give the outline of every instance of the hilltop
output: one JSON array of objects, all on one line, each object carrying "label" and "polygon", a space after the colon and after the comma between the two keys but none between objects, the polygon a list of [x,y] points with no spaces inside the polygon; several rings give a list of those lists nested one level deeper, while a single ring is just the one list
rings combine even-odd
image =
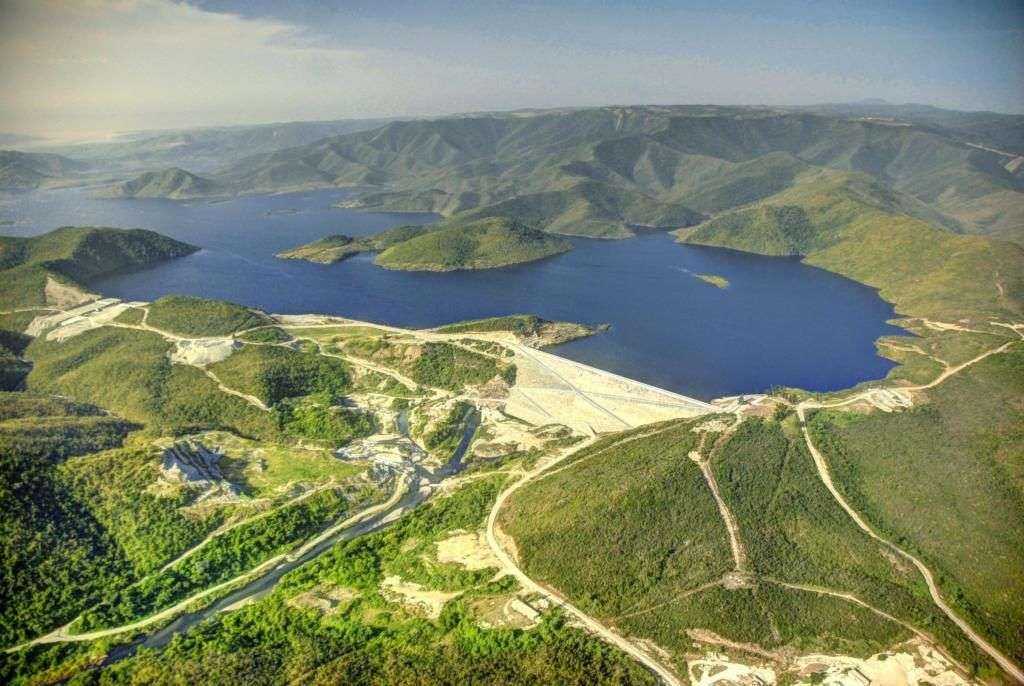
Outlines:
[{"label": "hilltop", "polygon": [[146,172],[132,179],[104,189],[98,194],[102,197],[117,198],[159,198],[184,199],[214,195],[225,191],[216,181],[194,175],[180,168],[173,167],[157,172]]},{"label": "hilltop", "polygon": [[[637,226],[672,228],[690,226],[706,216],[757,201],[787,188],[803,172],[827,169],[867,174],[925,220],[950,229],[1021,240],[1022,170],[1013,154],[966,141],[974,130],[965,124],[955,130],[913,121],[899,125],[838,111],[819,113],[742,108],[681,106],[677,107],[611,107],[534,113],[525,116],[483,115],[389,123],[381,128],[324,139],[312,144],[248,158],[221,170],[217,178],[240,192],[340,186],[378,186],[344,205],[376,210],[431,211],[450,217],[504,216],[523,220],[544,230],[605,237],[629,237]],[[1015,123],[999,125],[1012,132]]]},{"label": "hilltop", "polygon": [[90,299],[83,285],[88,280],[119,271],[143,266],[195,252],[198,248],[151,231],[92,227],[62,227],[36,237],[0,237],[0,305],[6,308],[35,306],[49,304],[67,305]]},{"label": "hilltop", "polygon": [[42,187],[87,170],[89,165],[55,154],[31,153],[8,150],[0,150],[0,189],[30,189]]},{"label": "hilltop", "polygon": [[[86,161],[96,167],[112,171],[149,170],[174,166],[186,168],[205,174],[249,156],[271,152],[280,149],[310,144],[326,137],[376,128],[387,123],[388,119],[353,119],[330,121],[288,122],[244,126],[206,127],[152,131],[123,134],[109,140],[42,147],[36,140],[36,148]],[[7,145],[29,144],[34,141],[10,141]]]},{"label": "hilltop", "polygon": [[537,260],[571,249],[571,243],[529,227],[521,222],[499,217],[446,222],[439,225],[397,227],[372,236],[356,238],[344,235],[331,235],[301,246],[278,253],[277,257],[285,259],[300,259],[322,264],[331,264],[361,252],[378,252],[376,264],[389,269],[409,271],[449,271],[461,269],[488,269]]},{"label": "hilltop", "polygon": [[1019,244],[978,236],[965,236],[942,230],[905,212],[901,197],[886,190],[866,175],[840,172],[818,172],[800,177],[793,186],[747,207],[725,212],[697,226],[675,232],[681,242],[730,248],[771,255],[800,255],[808,263],[834,271],[879,289],[883,298],[895,303],[900,314],[952,319],[989,316],[1019,318],[1024,316],[1024,249]]},{"label": "hilltop", "polygon": [[375,260],[377,264],[388,269],[411,271],[449,271],[465,269],[488,269],[537,260],[570,250],[572,246],[567,240],[554,237],[517,221],[501,217],[469,221],[452,226],[443,226],[395,244],[381,252]]}]

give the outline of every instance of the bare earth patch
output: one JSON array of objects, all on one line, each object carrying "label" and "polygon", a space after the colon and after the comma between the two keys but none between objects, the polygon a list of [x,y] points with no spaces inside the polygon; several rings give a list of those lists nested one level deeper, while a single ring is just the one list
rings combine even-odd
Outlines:
[{"label": "bare earth patch", "polygon": [[227,359],[241,344],[236,341],[225,338],[217,338],[213,339],[177,340],[176,345],[170,356],[171,362],[176,363],[203,367]]},{"label": "bare earth patch", "polygon": [[437,619],[448,601],[460,595],[462,592],[444,592],[425,589],[422,585],[416,583],[403,581],[400,576],[389,576],[383,580],[380,586],[381,595],[390,601],[399,603],[421,614],[430,619]]},{"label": "bare earth patch", "polygon": [[437,542],[437,560],[442,563],[454,563],[472,571],[490,568],[500,569],[500,563],[486,543],[484,532],[461,532]]},{"label": "bare earth patch", "polygon": [[89,293],[70,285],[63,284],[48,276],[45,284],[44,291],[46,302],[51,305],[62,308],[73,307],[92,300],[96,300],[99,296],[95,294]]},{"label": "bare earth patch", "polygon": [[321,585],[307,591],[288,600],[290,606],[304,609],[308,608],[317,609],[326,615],[335,612],[342,606],[359,597],[359,592],[340,586]]}]

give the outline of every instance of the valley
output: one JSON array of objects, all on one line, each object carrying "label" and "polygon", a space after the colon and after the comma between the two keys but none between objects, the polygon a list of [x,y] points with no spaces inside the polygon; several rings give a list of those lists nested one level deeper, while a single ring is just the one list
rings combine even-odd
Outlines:
[{"label": "valley", "polygon": [[[391,122],[230,159],[217,169],[171,169],[78,167],[53,158],[8,156],[3,162],[32,190],[2,198],[0,217],[13,235],[0,240],[0,454],[4,516],[0,680],[14,684],[231,682],[486,683],[998,685],[1023,681],[1024,455],[1024,259],[1015,211],[1021,195],[1012,139],[992,120],[918,119],[935,113],[687,106],[590,108]],[[61,189],[66,176],[89,185]]]}]

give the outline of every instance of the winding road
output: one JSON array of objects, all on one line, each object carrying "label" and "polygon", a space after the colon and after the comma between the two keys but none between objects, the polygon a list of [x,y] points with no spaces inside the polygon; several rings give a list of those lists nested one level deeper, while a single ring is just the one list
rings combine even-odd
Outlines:
[{"label": "winding road", "polygon": [[[497,521],[502,507],[509,496],[528,483],[576,452],[588,446],[594,439],[589,440],[563,453],[554,460],[540,464],[499,494],[488,516],[486,528],[486,538],[488,545],[501,564],[503,570],[510,574],[528,591],[540,594],[562,609],[604,641],[618,648],[635,659],[655,674],[659,681],[668,686],[682,686],[683,682],[668,668],[649,654],[624,637],[616,633],[569,602],[558,593],[537,583],[526,574],[500,544],[496,533]],[[608,448],[618,447],[619,442]]]},{"label": "winding road", "polygon": [[[814,443],[806,424],[806,410],[816,408],[832,408],[864,399],[864,392],[842,401],[830,403],[817,403],[808,401],[797,404],[796,409],[805,443],[816,466],[820,479],[836,501],[862,531],[914,565],[923,577],[933,602],[976,646],[987,654],[1003,669],[1020,683],[1024,683],[1024,671],[979,634],[944,601],[931,570],[915,556],[877,534],[872,528],[846,500],[836,487],[831,476],[827,461]],[[1016,341],[1011,341],[991,349],[957,366],[948,368],[929,384],[901,388],[905,390],[923,390],[935,387],[954,375],[992,355],[1004,352]]]}]

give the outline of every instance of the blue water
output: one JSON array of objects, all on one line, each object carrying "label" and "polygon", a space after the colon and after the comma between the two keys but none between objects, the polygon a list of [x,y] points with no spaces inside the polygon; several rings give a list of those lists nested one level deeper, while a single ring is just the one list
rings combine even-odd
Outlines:
[{"label": "blue water", "polygon": [[[504,269],[446,274],[393,272],[377,268],[368,255],[327,266],[273,258],[274,253],[331,233],[367,235],[403,223],[429,223],[437,218],[426,214],[376,214],[330,207],[348,192],[328,191],[242,198],[220,203],[155,200],[99,200],[80,189],[16,195],[0,200],[0,220],[15,220],[15,225],[0,227],[0,234],[32,235],[66,224],[149,228],[203,247],[199,253],[141,271],[103,279],[89,285],[105,294],[128,299],[150,300],[172,292],[230,300],[277,313],[327,313],[407,327],[427,327],[458,320],[513,313],[534,313],[550,319],[612,324],[610,331],[556,348],[557,354],[702,399],[764,390],[779,384],[819,391],[834,390],[884,376],[893,364],[875,354],[874,339],[903,331],[884,323],[895,313],[872,289],[790,258],[769,258],[732,251],[675,244],[669,234],[651,233],[626,241],[573,240],[575,250],[546,260]],[[732,282],[728,289],[718,289],[694,277],[700,273],[718,274]]]}]

